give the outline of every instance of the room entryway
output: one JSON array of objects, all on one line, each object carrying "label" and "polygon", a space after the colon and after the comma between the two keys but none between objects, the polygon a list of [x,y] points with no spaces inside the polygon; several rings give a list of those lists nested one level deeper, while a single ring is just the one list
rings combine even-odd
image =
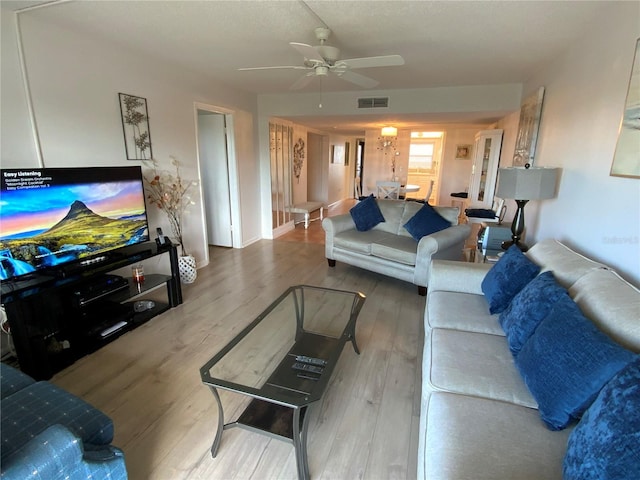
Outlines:
[{"label": "room entryway", "polygon": [[207,232],[207,244],[226,247],[234,247],[233,222],[233,209],[231,185],[235,184],[231,179],[233,169],[231,160],[228,122],[230,114],[221,112],[199,105],[196,110],[197,114],[197,124],[198,154],[201,173],[203,199]]}]

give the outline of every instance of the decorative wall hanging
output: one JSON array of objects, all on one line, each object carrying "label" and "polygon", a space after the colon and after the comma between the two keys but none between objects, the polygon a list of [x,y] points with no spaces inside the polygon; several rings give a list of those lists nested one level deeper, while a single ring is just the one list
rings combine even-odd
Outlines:
[{"label": "decorative wall hanging", "polygon": [[305,143],[303,139],[299,138],[293,148],[293,154],[294,158],[293,165],[294,174],[296,178],[298,183],[302,169],[305,156],[305,150],[304,152]]},{"label": "decorative wall hanging", "polygon": [[466,160],[471,158],[471,155],[472,145],[468,144],[464,144],[462,145],[457,145],[456,150],[456,159]]},{"label": "decorative wall hanging", "polygon": [[634,178],[640,178],[640,153],[638,147],[640,144],[640,38],[636,43],[636,47],[622,121],[620,127],[618,138],[610,173],[611,176],[616,176]]},{"label": "decorative wall hanging", "polygon": [[127,158],[129,160],[148,160],[152,158],[152,152],[148,117],[147,102],[145,98],[119,93],[119,99],[122,121],[124,139]]},{"label": "decorative wall hanging", "polygon": [[331,146],[331,163],[338,164],[344,164],[344,159],[345,147],[343,144],[341,145],[336,144]]},{"label": "decorative wall hanging", "polygon": [[544,94],[544,87],[540,87],[538,91],[526,98],[521,106],[519,124],[513,161],[513,166],[523,166],[528,163],[532,165],[534,160]]}]

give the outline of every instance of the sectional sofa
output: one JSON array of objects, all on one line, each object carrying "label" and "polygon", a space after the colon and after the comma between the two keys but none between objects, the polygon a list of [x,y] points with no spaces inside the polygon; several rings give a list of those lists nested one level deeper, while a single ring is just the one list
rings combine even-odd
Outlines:
[{"label": "sectional sofa", "polygon": [[[455,207],[426,206],[419,202],[385,199],[375,199],[371,196],[364,199],[352,211],[374,204],[379,208],[378,222],[371,222],[372,226],[363,230],[359,228],[351,213],[326,218],[321,222],[325,232],[325,253],[329,266],[334,267],[338,261],[412,283],[418,286],[418,290],[421,295],[426,295],[426,288],[432,259],[445,259],[458,260],[462,258],[462,251],[470,230],[469,225],[458,225],[459,208]],[[433,230],[427,226],[440,223],[442,228],[429,234]],[[415,225],[414,229],[407,230],[406,224]],[[422,225],[417,222],[423,220]]]},{"label": "sectional sofa", "polygon": [[1,480],[87,480],[127,480],[123,451],[110,445],[114,434],[113,424],[110,418],[81,399],[46,381],[38,382],[11,366],[0,363],[1,420],[0,431],[1,442],[0,447],[1,454],[0,475]]},{"label": "sectional sofa", "polygon": [[[496,280],[497,265],[435,260],[431,269],[425,315],[425,339],[422,367],[422,385],[417,479],[571,479],[640,479],[640,291],[604,265],[582,256],[555,240],[545,240],[532,247],[524,257],[540,268],[510,299],[503,299],[502,311],[497,314],[491,293],[491,282]],[[497,281],[520,282],[524,270],[519,267]]]}]

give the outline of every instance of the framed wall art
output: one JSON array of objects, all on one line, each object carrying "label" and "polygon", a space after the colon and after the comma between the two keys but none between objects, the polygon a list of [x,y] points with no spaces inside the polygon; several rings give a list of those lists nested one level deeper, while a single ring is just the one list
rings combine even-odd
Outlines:
[{"label": "framed wall art", "polygon": [[148,160],[152,158],[152,153],[147,102],[145,98],[119,93],[119,99],[126,154],[128,160]]},{"label": "framed wall art", "polygon": [[472,145],[468,144],[462,144],[456,146],[456,159],[466,160],[471,158]]},{"label": "framed wall art", "polygon": [[527,164],[533,165],[540,122],[544,93],[544,87],[540,87],[537,91],[525,99],[521,106],[518,131],[516,139],[516,143],[513,160],[513,166],[523,166]]},{"label": "framed wall art", "polygon": [[610,173],[611,176],[616,176],[634,178],[640,178],[640,151],[638,147],[640,144],[640,38],[636,43],[635,53],[631,73],[625,105]]}]

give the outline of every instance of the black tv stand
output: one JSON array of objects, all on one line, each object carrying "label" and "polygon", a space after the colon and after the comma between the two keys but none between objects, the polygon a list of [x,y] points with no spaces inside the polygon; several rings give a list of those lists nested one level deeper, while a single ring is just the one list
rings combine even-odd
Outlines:
[{"label": "black tv stand", "polygon": [[[152,241],[122,251],[104,261],[67,270],[62,276],[36,275],[23,281],[2,282],[2,302],[7,315],[20,369],[38,380],[47,379],[83,356],[96,350],[161,313],[182,303],[182,294],[179,275],[177,250],[175,245],[159,246]],[[143,284],[136,284],[130,276],[113,274],[115,270],[134,264],[159,255],[168,255],[171,275],[147,274]],[[152,308],[137,312],[134,303],[147,297],[156,291]],[[157,299],[161,287],[166,288],[166,302],[162,295]]]}]

